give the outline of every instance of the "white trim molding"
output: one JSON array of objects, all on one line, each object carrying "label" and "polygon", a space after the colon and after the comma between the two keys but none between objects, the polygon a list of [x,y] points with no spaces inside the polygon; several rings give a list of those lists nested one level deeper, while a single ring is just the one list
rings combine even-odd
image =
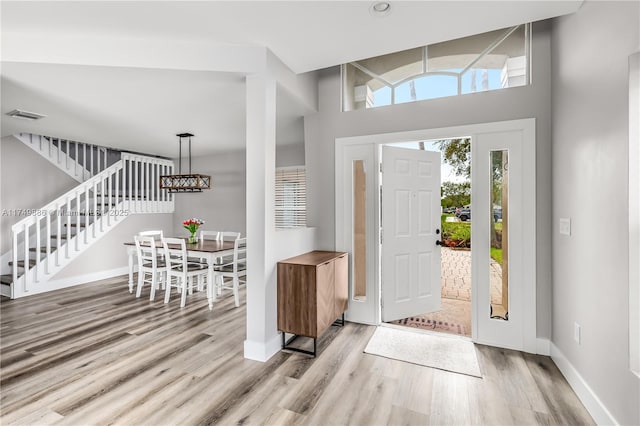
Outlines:
[{"label": "white trim molding", "polygon": [[619,425],[619,424],[594,391],[564,355],[560,349],[551,341],[551,357],[554,362],[589,413],[598,425]]},{"label": "white trim molding", "polygon": [[[98,281],[123,275],[123,276],[128,275],[129,271],[128,266],[118,268],[65,278],[53,280],[49,280],[46,284],[46,286],[38,287],[34,287],[30,294],[37,294],[69,287],[92,283]],[[126,284],[122,288],[128,288]]]},{"label": "white trim molding", "polygon": [[640,256],[640,52],[636,52],[629,57],[629,342],[630,370],[640,378],[640,264],[638,260]]},{"label": "white trim molding", "polygon": [[257,361],[264,362],[268,360],[274,355],[281,350],[281,333],[278,334],[265,343],[258,341],[244,340],[244,358]]},{"label": "white trim molding", "polygon": [[539,355],[551,356],[551,342],[549,339],[545,338],[537,338],[536,347],[536,353]]}]

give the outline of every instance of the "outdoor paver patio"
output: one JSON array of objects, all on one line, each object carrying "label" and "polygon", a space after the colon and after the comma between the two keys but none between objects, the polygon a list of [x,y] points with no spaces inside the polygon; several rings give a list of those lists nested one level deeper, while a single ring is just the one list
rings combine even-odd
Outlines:
[{"label": "outdoor paver patio", "polygon": [[[441,271],[442,297],[459,300],[471,301],[471,250],[459,249],[454,249],[446,247],[442,249],[442,267]],[[491,303],[495,305],[501,305],[502,281],[502,270],[501,265],[492,259],[490,267]]]}]

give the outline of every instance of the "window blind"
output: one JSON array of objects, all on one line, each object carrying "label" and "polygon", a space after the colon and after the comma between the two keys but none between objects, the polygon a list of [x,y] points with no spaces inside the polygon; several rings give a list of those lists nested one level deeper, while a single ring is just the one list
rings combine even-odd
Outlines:
[{"label": "window blind", "polygon": [[305,168],[297,165],[296,167],[276,168],[275,201],[275,223],[276,229],[283,229],[301,227],[306,227],[306,179]]}]

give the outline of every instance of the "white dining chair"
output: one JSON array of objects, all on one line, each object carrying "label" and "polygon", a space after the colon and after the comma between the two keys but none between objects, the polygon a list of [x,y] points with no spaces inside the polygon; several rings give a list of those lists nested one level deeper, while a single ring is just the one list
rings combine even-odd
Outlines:
[{"label": "white dining chair", "polygon": [[[185,240],[181,238],[162,238],[167,268],[167,279],[164,303],[168,303],[170,298],[171,288],[173,287],[178,288],[181,293],[181,307],[186,306],[186,301],[187,291],[192,294],[193,280],[196,276],[199,280],[203,281],[208,272],[206,264],[188,262],[186,246]],[[210,299],[209,305],[212,310],[212,303]],[[211,287],[211,284],[207,284]]]},{"label": "white dining chair", "polygon": [[155,292],[158,285],[161,281],[166,286],[166,276],[167,268],[164,259],[159,257],[159,252],[154,238],[150,236],[134,236],[138,262],[138,278],[136,294],[137,299],[141,296],[141,292],[145,282],[150,283],[150,300],[153,301],[155,297]]},{"label": "white dining chair", "polygon": [[213,231],[201,230],[199,233],[199,237],[200,241],[209,240],[218,240],[220,232],[218,231]]},{"label": "white dining chair", "polygon": [[239,238],[240,238],[241,234],[240,232],[230,231],[220,231],[218,234],[218,240],[221,241],[234,241]]},{"label": "white dining chair", "polygon": [[[198,239],[201,243],[206,240],[211,240],[216,241],[218,236],[218,231],[211,231],[202,230],[198,231]],[[188,261],[194,263],[192,262],[206,263],[206,260],[203,258],[196,258],[190,257]]]},{"label": "white dining chair", "polygon": [[148,237],[152,237],[155,241],[156,245],[158,249],[158,254],[159,260],[164,261],[164,256],[162,246],[163,230],[148,230],[146,231],[142,231],[138,232],[138,236]]},{"label": "white dining chair", "polygon": [[221,291],[224,286],[224,278],[231,278],[232,287],[234,295],[235,303],[236,308],[240,306],[239,295],[239,286],[241,279],[246,284],[246,270],[247,266],[246,249],[246,238],[235,238],[232,261],[228,263],[214,267],[214,274],[216,277],[216,282],[219,277],[220,283],[218,287]]},{"label": "white dining chair", "polygon": [[[240,232],[232,231],[218,231],[218,235],[217,240],[224,242],[233,242],[239,238],[240,238],[241,234]],[[216,259],[216,263],[218,266],[222,266],[226,264],[231,264],[233,260],[233,255],[227,255],[225,256],[221,256]],[[219,296],[222,292],[223,282],[223,278],[219,277],[214,278],[217,282],[217,293]]]},{"label": "white dining chair", "polygon": [[146,231],[142,231],[138,233],[138,236],[149,237],[151,237],[158,241],[161,246],[161,241],[163,237],[163,230],[148,230]]}]

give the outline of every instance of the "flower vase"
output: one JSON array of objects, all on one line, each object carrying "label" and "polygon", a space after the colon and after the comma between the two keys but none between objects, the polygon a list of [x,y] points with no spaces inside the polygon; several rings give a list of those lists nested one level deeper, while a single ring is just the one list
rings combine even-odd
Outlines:
[{"label": "flower vase", "polygon": [[191,233],[189,237],[188,242],[190,244],[198,243],[197,242],[196,231],[192,232]]}]

